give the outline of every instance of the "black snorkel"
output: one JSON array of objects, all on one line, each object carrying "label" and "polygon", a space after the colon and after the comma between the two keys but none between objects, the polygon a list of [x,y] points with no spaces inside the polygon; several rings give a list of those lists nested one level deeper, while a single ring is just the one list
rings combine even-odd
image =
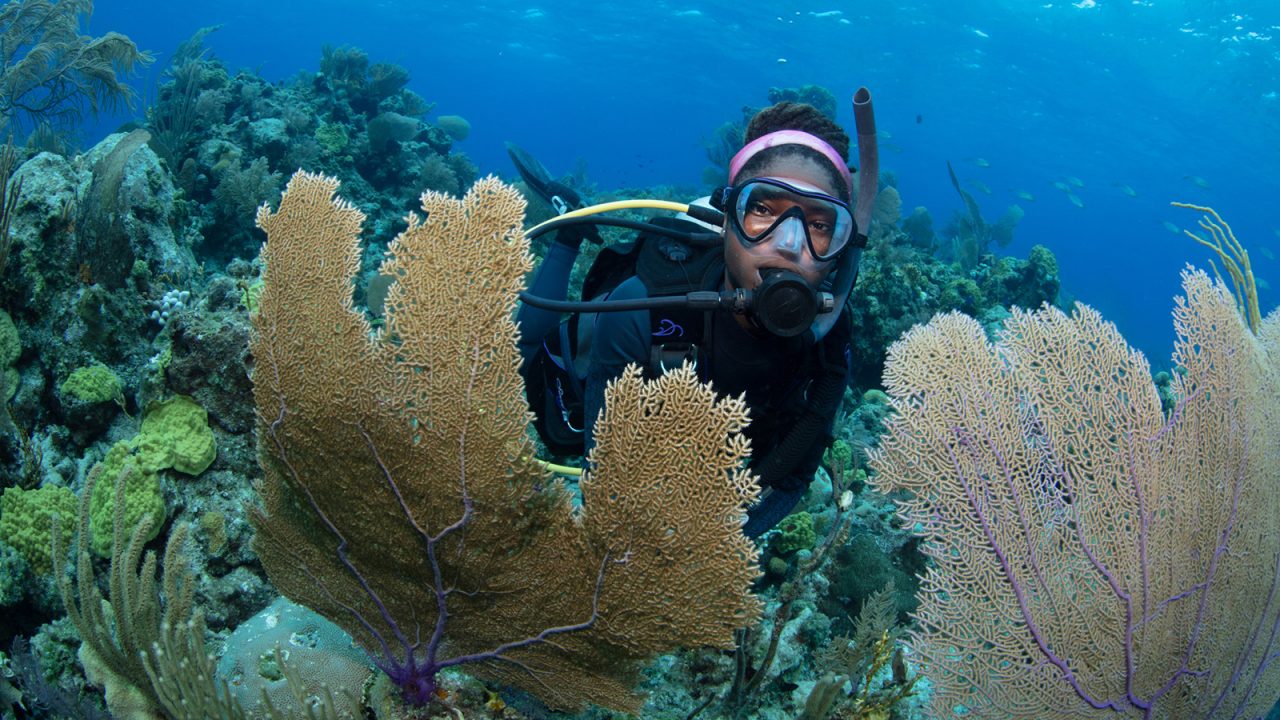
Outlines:
[{"label": "black snorkel", "polygon": [[[878,186],[878,149],[870,91],[863,86],[855,92],[852,101],[861,168],[857,198],[854,208],[855,237],[836,260],[837,265],[819,289],[813,289],[796,273],[780,270],[765,273],[763,283],[753,291],[744,289],[694,291],[685,294],[628,300],[553,301],[521,291],[520,299],[531,306],[558,312],[603,312],[682,307],[700,310],[721,310],[749,314],[755,323],[777,337],[791,337],[808,333],[807,341],[816,342],[826,335],[835,324],[856,280],[861,253],[867,242],[866,232]],[[557,205],[556,209],[564,216],[545,222],[526,234],[531,240],[546,233],[582,225],[622,227],[677,238],[693,244],[721,243],[721,232],[686,232],[653,224],[616,218],[595,217],[593,208],[566,212]],[[538,190],[551,184],[544,169],[525,154],[512,151],[513,145],[508,150],[524,178]],[[704,205],[663,203],[668,206],[675,206],[694,220],[715,227],[724,227],[725,217],[721,211]]]},{"label": "black snorkel", "polygon": [[856,91],[853,98],[853,107],[861,167],[859,175],[859,191],[855,207],[855,219],[858,224],[860,240],[857,248],[865,247],[867,240],[866,231],[869,227],[874,201],[878,193],[878,154],[877,133],[871,95],[868,89],[864,87]]},{"label": "black snorkel", "polygon": [[[868,231],[875,198],[878,192],[878,155],[877,134],[871,95],[867,87],[861,87],[854,94],[852,101],[860,167],[857,173],[858,191],[854,207],[856,234],[849,246],[837,261],[837,266],[822,287],[834,296],[836,309],[842,309],[847,301],[857,277],[861,254],[868,241]],[[833,328],[840,313],[836,312],[819,317],[812,325],[812,341],[820,340]]]}]

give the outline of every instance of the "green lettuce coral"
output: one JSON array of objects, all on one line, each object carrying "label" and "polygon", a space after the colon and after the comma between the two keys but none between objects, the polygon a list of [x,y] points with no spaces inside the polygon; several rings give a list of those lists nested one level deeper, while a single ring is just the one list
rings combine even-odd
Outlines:
[{"label": "green lettuce coral", "polygon": [[192,476],[200,474],[211,465],[216,456],[216,442],[208,425],[207,412],[197,403],[187,396],[175,396],[167,400],[150,404],[144,414],[140,432],[132,439],[116,443],[95,469],[112,482],[98,483],[90,500],[90,527],[94,552],[104,557],[111,556],[112,520],[114,513],[114,480],[122,473],[129,473],[124,489],[126,507],[124,516],[128,527],[132,527],[149,518],[152,524],[148,539],[153,539],[159,532],[165,516],[165,511],[159,473],[170,468]]},{"label": "green lettuce coral", "polygon": [[31,490],[13,486],[5,489],[0,498],[0,539],[18,551],[38,574],[51,572],[52,515],[58,514],[61,518],[59,529],[63,546],[69,545],[74,527],[77,501],[75,494],[67,487],[46,486]]},{"label": "green lettuce coral", "polygon": [[131,529],[146,521],[150,521],[150,529],[146,537],[147,542],[158,535],[165,516],[163,494],[157,471],[147,467],[141,456],[146,453],[135,454],[134,441],[120,441],[113,446],[94,470],[109,481],[96,483],[90,501],[90,522],[91,548],[100,557],[111,557],[113,520],[115,509],[114,482],[123,473],[129,473],[124,483],[125,527]]},{"label": "green lettuce coral", "polygon": [[788,515],[779,525],[772,541],[772,547],[775,552],[781,555],[787,555],[802,550],[811,550],[816,542],[816,535],[812,515],[804,511]]},{"label": "green lettuce coral", "polygon": [[75,369],[59,387],[62,394],[87,403],[99,403],[112,401],[123,402],[123,386],[118,376],[106,365],[96,364]]},{"label": "green lettuce coral", "polygon": [[157,471],[168,467],[189,475],[198,475],[211,465],[216,456],[216,442],[208,423],[208,412],[191,398],[179,395],[160,402],[150,403],[144,415],[140,432],[134,441],[148,461],[149,469]]}]

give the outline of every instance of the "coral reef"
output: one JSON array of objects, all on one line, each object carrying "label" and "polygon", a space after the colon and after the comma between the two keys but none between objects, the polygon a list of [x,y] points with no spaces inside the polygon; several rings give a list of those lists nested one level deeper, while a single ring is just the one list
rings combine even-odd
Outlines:
[{"label": "coral reef", "polygon": [[[945,310],[969,312],[992,334],[1015,307],[1031,311],[1059,300],[1058,265],[1049,249],[1031,245],[1024,259],[1004,256],[1019,214],[987,223],[955,179],[964,209],[939,231],[929,210],[909,204],[911,189],[884,173],[850,310],[856,322],[852,385],[823,470],[797,513],[756,547],[738,539],[735,522],[750,487],[729,469],[746,450],[728,439],[740,418],[680,374],[658,389],[628,378],[611,396],[620,409],[602,427],[595,469],[578,484],[556,482],[527,463],[524,405],[510,371],[508,302],[529,260],[517,254],[520,200],[509,187],[485,180],[461,216],[457,202],[481,173],[456,147],[471,130],[460,114],[442,114],[412,90],[408,72],[351,47],[321,48],[317,70],[272,83],[249,71],[231,72],[204,44],[217,28],[203,28],[173,53],[146,117],[82,150],[43,130],[13,152],[0,225],[0,359],[8,402],[0,429],[0,646],[10,647],[9,674],[0,673],[0,710],[21,690],[30,717],[101,717],[142,693],[144,712],[179,718],[166,699],[182,693],[217,708],[206,679],[232,679],[237,703],[254,706],[263,686],[279,704],[342,685],[340,714],[405,713],[405,695],[440,697],[470,718],[570,717],[547,709],[592,703],[660,717],[824,717],[922,717],[932,685],[913,654],[903,653],[920,600],[917,578],[933,568],[923,542],[899,517],[910,496],[880,491],[866,458],[898,411],[880,387],[886,350],[903,332]],[[284,181],[300,167],[341,182],[344,214],[363,217],[363,237],[343,233],[330,261],[329,317],[302,300],[316,288],[290,276],[281,206]],[[494,221],[483,263],[445,267],[418,250],[443,220],[474,216]],[[558,179],[595,201],[632,198],[688,199],[702,193],[691,187],[600,188],[580,165]],[[707,185],[720,184],[753,107],[709,133]],[[489,362],[469,362],[460,340],[431,356],[426,340],[470,338],[468,326],[484,327]],[[836,100],[822,87],[771,89],[767,99],[809,102],[834,116]],[[333,210],[329,191],[285,195],[317,219]],[[703,455],[640,457],[634,436],[669,449],[698,445]],[[694,497],[684,484],[705,489],[708,468],[733,479],[732,492]],[[95,583],[146,592],[103,608]],[[288,333],[306,333],[319,357],[289,357]],[[1160,378],[1165,407],[1177,407],[1181,378]],[[175,662],[133,663],[155,643]],[[530,193],[526,226],[552,215]],[[477,295],[487,314],[478,319],[457,303]],[[427,190],[429,218],[404,218]],[[459,395],[474,378],[491,402]],[[257,213],[271,236],[264,266]],[[606,243],[628,239],[622,228],[603,228]],[[75,583],[58,583],[67,560],[75,566]],[[598,249],[582,252],[575,286]],[[340,550],[322,516],[350,542]],[[466,533],[440,533],[465,515]],[[690,422],[690,406],[719,420]],[[454,586],[426,582],[438,568]],[[598,706],[576,717],[614,717]],[[276,374],[293,384],[273,395]],[[412,321],[434,306],[430,324]]]}]

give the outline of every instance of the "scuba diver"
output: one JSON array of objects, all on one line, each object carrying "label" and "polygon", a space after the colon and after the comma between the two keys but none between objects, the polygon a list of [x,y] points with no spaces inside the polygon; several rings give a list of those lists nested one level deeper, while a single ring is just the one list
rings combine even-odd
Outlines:
[{"label": "scuba diver", "polygon": [[[850,139],[841,127],[810,105],[782,102],[759,111],[748,124],[744,147],[731,159],[726,186],[690,204],[632,200],[587,208],[576,191],[553,181],[538,162],[511,144],[507,147],[526,184],[550,202],[560,216],[528,231],[531,237],[557,233],[518,310],[522,372],[540,436],[553,454],[584,455],[592,446],[592,428],[603,403],[605,385],[634,362],[651,378],[686,361],[721,395],[744,395],[750,414],[751,468],[761,483],[761,499],[748,510],[744,533],[757,538],[790,513],[801,500],[832,438],[834,420],[850,376],[851,321],[844,309],[855,279],[877,181],[878,162],[869,92],[863,87],[853,96],[862,168],[857,205],[852,204],[853,180],[848,164]],[[584,240],[599,244],[598,224],[639,229],[636,241],[602,248],[582,287],[583,302],[565,302],[570,272]],[[642,223],[599,215],[621,207],[662,207],[683,212]]]}]

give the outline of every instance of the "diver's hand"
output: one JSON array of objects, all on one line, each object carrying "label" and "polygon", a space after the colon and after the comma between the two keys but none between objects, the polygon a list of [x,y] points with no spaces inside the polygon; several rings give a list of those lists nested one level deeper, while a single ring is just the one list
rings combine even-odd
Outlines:
[{"label": "diver's hand", "polygon": [[563,228],[556,233],[555,242],[567,245],[576,249],[580,246],[583,240],[588,240],[593,244],[600,245],[603,241],[598,232],[596,225],[583,224]]}]

